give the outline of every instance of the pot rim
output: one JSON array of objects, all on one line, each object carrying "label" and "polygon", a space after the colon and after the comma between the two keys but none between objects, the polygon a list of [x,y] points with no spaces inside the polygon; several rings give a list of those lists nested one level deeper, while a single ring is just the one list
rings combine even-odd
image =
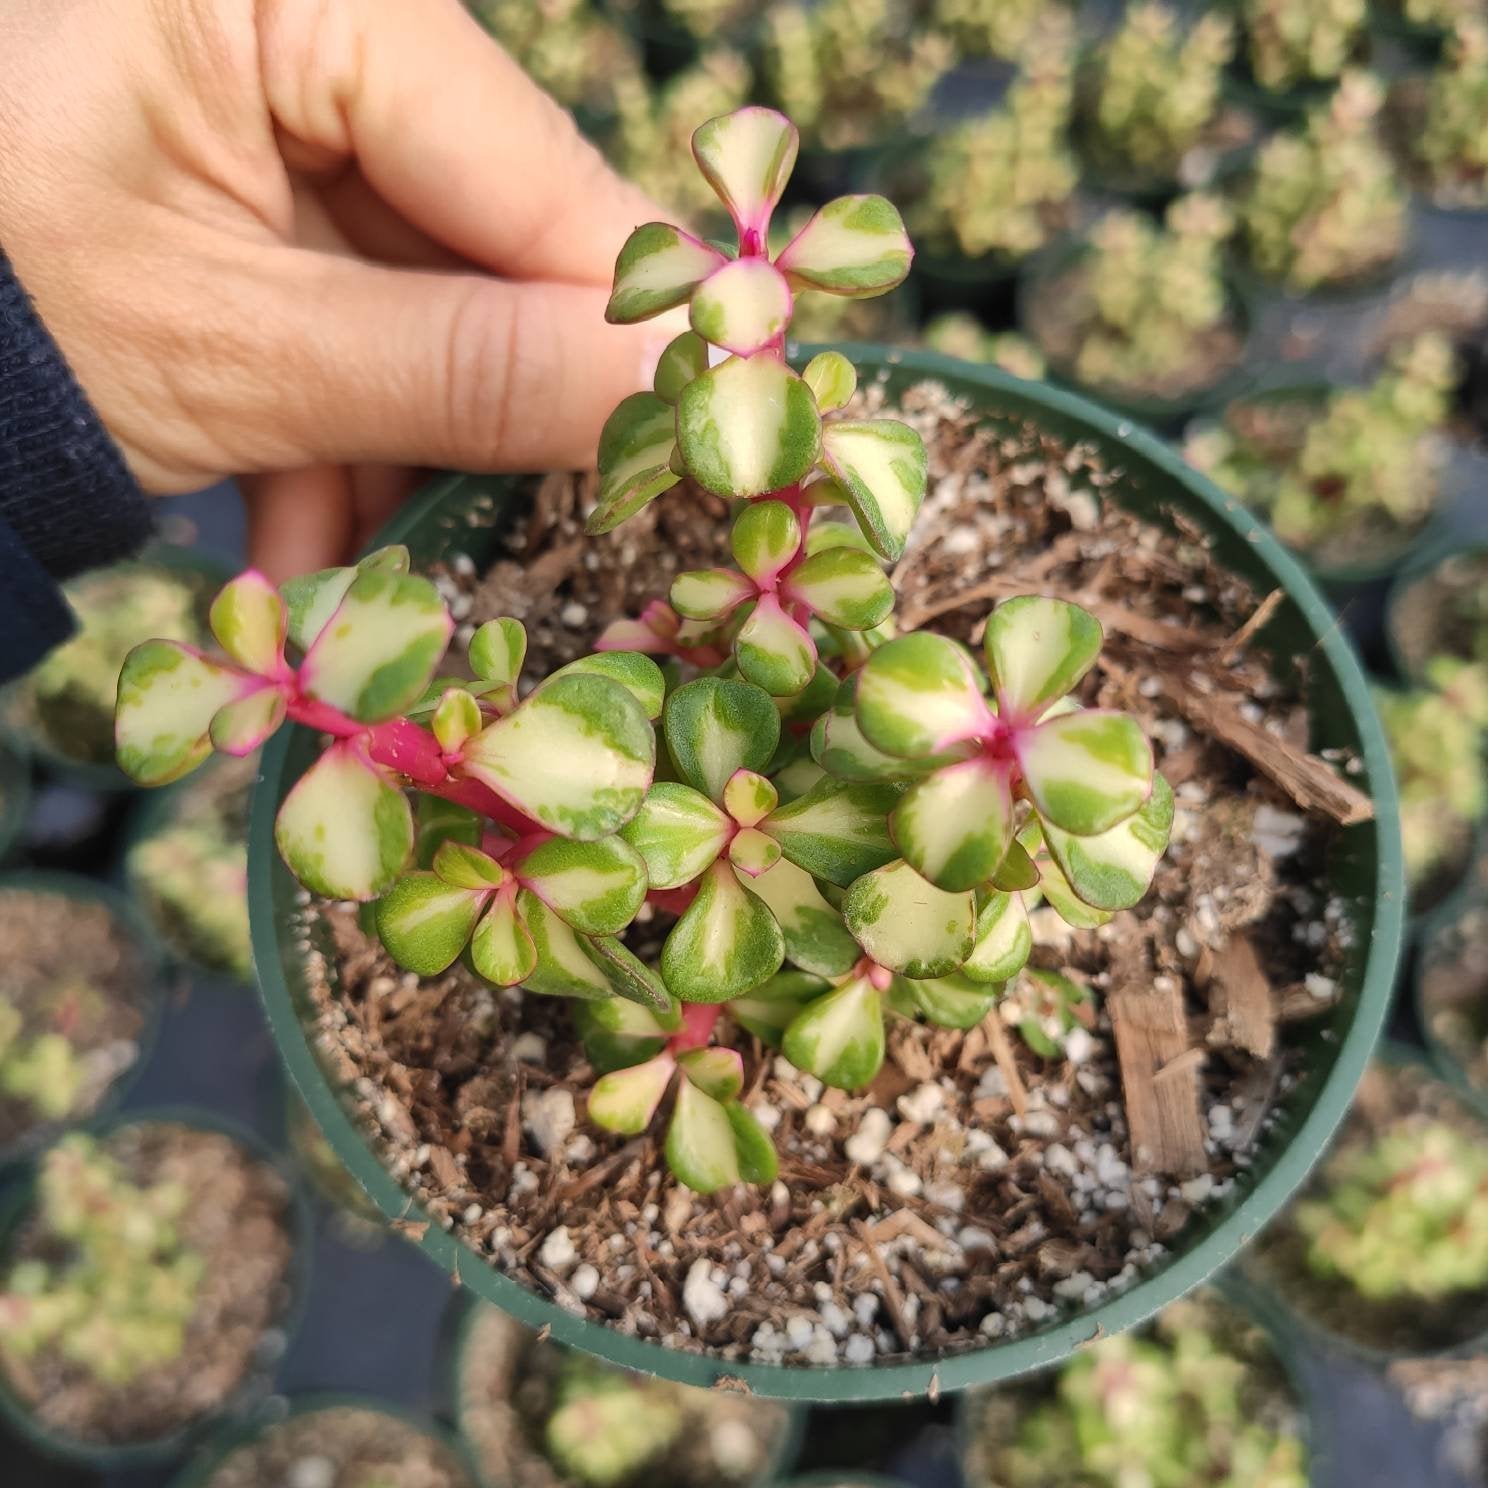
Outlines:
[{"label": "pot rim", "polygon": [[[1302,1181],[1346,1110],[1387,1012],[1403,936],[1403,889],[1397,806],[1388,752],[1360,665],[1327,604],[1300,565],[1244,506],[1188,467],[1176,451],[1148,431],[1072,393],[1021,381],[995,368],[969,365],[937,354],[866,345],[840,346],[871,378],[876,371],[936,380],[979,398],[988,411],[1029,415],[1146,465],[1144,474],[1184,493],[1211,528],[1257,556],[1313,637],[1312,653],[1334,679],[1357,730],[1365,775],[1376,809],[1369,829],[1374,845],[1371,928],[1352,1020],[1327,1050],[1330,1060],[1314,1100],[1288,1141],[1241,1199],[1166,1266],[1091,1311],[1069,1314],[1050,1327],[1004,1344],[969,1348],[950,1355],[868,1366],[811,1367],[779,1365],[666,1348],[576,1316],[497,1270],[434,1221],[417,1243],[443,1271],[527,1325],[623,1366],[706,1387],[725,1377],[744,1381],[756,1393],[796,1400],[868,1402],[954,1390],[1028,1371],[1068,1355],[1098,1325],[1111,1333],[1142,1321],[1219,1269],[1274,1214]],[[300,1094],[355,1177],[389,1218],[423,1218],[423,1211],[395,1181],[349,1114],[315,1054],[289,985],[274,900],[277,863],[273,839],[273,807],[285,782],[294,731],[285,729],[265,749],[250,831],[250,905],[259,985],[271,1029]],[[418,530],[469,477],[443,476],[402,509],[376,540],[397,541]],[[475,478],[475,492],[493,497],[511,484]],[[792,348],[803,356],[820,348]]]},{"label": "pot rim", "polygon": [[1424,544],[1409,563],[1403,566],[1393,579],[1385,599],[1385,641],[1392,669],[1407,686],[1418,686],[1423,684],[1423,675],[1419,669],[1409,664],[1400,641],[1397,620],[1399,608],[1408,592],[1417,585],[1429,581],[1447,559],[1482,560],[1488,568],[1488,537],[1464,543],[1447,532],[1440,532],[1429,546]]}]

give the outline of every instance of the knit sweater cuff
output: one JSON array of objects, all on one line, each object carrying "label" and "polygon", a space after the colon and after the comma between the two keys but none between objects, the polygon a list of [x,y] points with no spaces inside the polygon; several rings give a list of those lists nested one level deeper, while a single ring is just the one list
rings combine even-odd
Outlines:
[{"label": "knit sweater cuff", "polygon": [[0,520],[43,572],[57,580],[114,561],[136,550],[150,536],[151,524],[147,501],[4,256],[0,251]]}]

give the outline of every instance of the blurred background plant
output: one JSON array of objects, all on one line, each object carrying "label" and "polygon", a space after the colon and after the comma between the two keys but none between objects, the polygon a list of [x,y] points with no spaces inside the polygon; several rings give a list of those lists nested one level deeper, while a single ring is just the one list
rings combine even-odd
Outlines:
[{"label": "blurred background plant", "polygon": [[1241,0],[1241,14],[1247,45],[1246,56],[1252,76],[1262,88],[1278,93],[1304,84],[1334,81],[1355,56],[1365,38],[1366,0]]},{"label": "blurred background plant", "polygon": [[1475,18],[1459,24],[1447,45],[1445,58],[1426,81],[1424,119],[1419,135],[1412,135],[1416,162],[1425,174],[1424,186],[1435,202],[1448,207],[1488,207],[1488,22]]},{"label": "blurred background plant", "polygon": [[928,348],[945,355],[976,363],[994,365],[1014,376],[1035,381],[1045,376],[1047,362],[1034,344],[1018,332],[995,332],[987,330],[977,318],[969,312],[951,311],[936,316],[923,327],[922,339]]},{"label": "blurred background plant", "polygon": [[961,57],[1015,59],[1022,55],[1034,36],[1040,21],[1052,11],[1063,10],[1056,0],[930,0],[928,28],[943,32],[953,43]]}]

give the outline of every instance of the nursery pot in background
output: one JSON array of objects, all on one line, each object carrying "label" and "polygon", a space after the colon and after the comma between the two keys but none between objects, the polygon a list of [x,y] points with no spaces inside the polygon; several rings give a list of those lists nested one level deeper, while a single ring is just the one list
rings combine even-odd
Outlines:
[{"label": "nursery pot in background", "polygon": [[[1488,854],[1481,854],[1478,863],[1479,878],[1465,895],[1429,917],[1417,955],[1414,988],[1417,1016],[1431,1060],[1443,1078],[1488,1117]],[[1442,978],[1462,979],[1461,986],[1444,986]]]},{"label": "nursery pot in background", "polygon": [[0,736],[0,866],[5,863],[13,851],[24,829],[31,802],[31,787],[29,763],[18,749],[4,736]]},{"label": "nursery pot in background", "polygon": [[[995,425],[1011,428],[1031,422],[1062,439],[1085,442],[1124,474],[1111,493],[1119,504],[1160,523],[1171,509],[1211,534],[1216,559],[1249,579],[1260,596],[1279,588],[1287,595],[1266,634],[1278,660],[1308,656],[1306,691],[1316,747],[1352,750],[1363,764],[1357,781],[1374,799],[1375,819],[1337,831],[1329,874],[1331,892],[1345,907],[1353,932],[1334,1007],[1298,1037],[1300,1078],[1232,1190],[1201,1214],[1160,1265],[1117,1297],[1063,1314],[1037,1332],[947,1355],[863,1366],[793,1367],[666,1348],[571,1313],[511,1280],[436,1222],[414,1227],[420,1246],[443,1272],[528,1325],[617,1364],[697,1386],[738,1379],[758,1394],[798,1400],[871,1401],[990,1383],[1065,1359],[1098,1328],[1110,1333],[1134,1325],[1200,1282],[1232,1257],[1279,1209],[1304,1177],[1346,1109],[1384,1018],[1401,943],[1403,916],[1400,848],[1389,759],[1366,682],[1328,607],[1301,569],[1257,519],[1187,467],[1167,444],[1077,396],[934,355],[848,346],[864,384],[882,380],[891,396],[933,378]],[[297,923],[298,885],[274,852],[273,817],[286,792],[317,754],[313,733],[283,730],[266,749],[250,832],[250,893],[257,972],[272,1031],[300,1092],[338,1154],[389,1219],[425,1218],[385,1167],[342,1103],[341,1092],[315,1053],[304,929]],[[509,478],[446,476],[433,481],[384,531],[379,541],[407,543],[416,568],[462,551],[480,568],[503,552],[506,533],[527,499],[529,482]]]},{"label": "nursery pot in background", "polygon": [[1391,663],[1400,676],[1413,685],[1421,685],[1430,656],[1442,652],[1456,655],[1450,638],[1441,634],[1439,613],[1442,601],[1438,591],[1451,584],[1450,570],[1461,570],[1460,584],[1481,584],[1488,593],[1488,543],[1464,544],[1444,531],[1429,546],[1423,545],[1392,582],[1386,602],[1386,639]]}]

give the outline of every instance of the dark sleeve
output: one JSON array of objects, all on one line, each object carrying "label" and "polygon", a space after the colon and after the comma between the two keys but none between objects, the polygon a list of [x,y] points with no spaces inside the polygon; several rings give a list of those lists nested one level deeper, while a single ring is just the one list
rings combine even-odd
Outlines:
[{"label": "dark sleeve", "polygon": [[148,538],[152,525],[145,498],[0,249],[0,681],[20,675],[72,632],[73,622],[57,581],[129,555]]}]

